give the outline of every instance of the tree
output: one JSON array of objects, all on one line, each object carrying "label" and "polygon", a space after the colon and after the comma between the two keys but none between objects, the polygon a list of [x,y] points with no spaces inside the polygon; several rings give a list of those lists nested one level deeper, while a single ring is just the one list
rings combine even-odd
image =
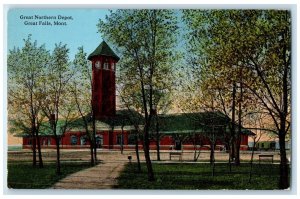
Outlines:
[{"label": "tree", "polygon": [[[249,81],[246,75],[241,76],[242,73],[242,67],[239,66],[239,59],[240,55],[233,50],[235,49],[228,49],[223,43],[227,42],[217,35],[222,33],[223,28],[231,30],[227,23],[228,21],[225,15],[226,11],[209,11],[185,10],[184,13],[183,18],[188,28],[187,37],[188,54],[187,57],[192,73],[192,81],[196,86],[201,88],[200,91],[201,97],[205,98],[206,93],[210,94],[211,90],[214,90],[216,108],[232,119],[230,128],[231,132],[231,137],[228,141],[229,153],[229,161],[234,158],[236,165],[239,165],[240,138],[243,115],[246,115],[248,107],[252,105],[248,100],[241,100],[249,97],[249,91],[242,87],[241,81]],[[222,29],[212,26],[216,23],[219,23],[223,25]],[[247,75],[247,71],[243,71]]]},{"label": "tree", "polygon": [[265,116],[265,114],[261,112],[256,112],[258,113],[249,114],[249,121],[253,126],[259,128],[255,130],[256,132],[257,133],[253,136],[251,136],[253,142],[251,150],[250,168],[249,175],[249,179],[248,181],[250,184],[252,177],[253,163],[254,151],[256,147],[257,142],[258,143],[262,136],[264,131],[262,129],[264,128],[263,123],[263,119]]},{"label": "tree", "polygon": [[[79,122],[85,129],[87,137],[90,143],[91,165],[94,165],[97,160],[96,149],[96,136],[95,117],[91,114],[93,113],[92,100],[91,98],[92,94],[92,86],[91,88],[92,82],[91,71],[86,58],[87,54],[84,51],[83,47],[79,47],[78,52],[75,56],[75,58],[73,62],[75,74],[71,81],[71,92],[73,95],[78,112],[82,122]],[[92,124],[92,130],[90,127]]]},{"label": "tree", "polygon": [[36,41],[34,42],[31,41],[31,35],[29,35],[27,39],[23,41],[26,43],[21,50],[15,48],[9,52],[8,59],[8,73],[9,77],[8,84],[8,102],[10,114],[9,115],[9,119],[11,122],[11,129],[24,135],[29,135],[32,141],[33,159],[33,166],[36,166],[36,144],[38,148],[39,167],[43,167],[40,139],[39,138],[40,127],[44,117],[41,110],[41,101],[44,97],[43,93],[39,90],[42,84],[42,81],[45,77],[45,68],[47,68],[49,64],[50,56],[44,45],[38,46]]},{"label": "tree", "polygon": [[66,45],[60,43],[55,45],[55,47],[51,56],[51,61],[46,71],[46,77],[43,82],[41,89],[45,97],[42,103],[43,108],[43,112],[47,118],[50,124],[51,132],[54,137],[56,146],[56,172],[58,175],[61,174],[60,165],[60,146],[61,136],[66,132],[70,125],[70,121],[75,117],[74,108],[74,104],[70,95],[70,88],[69,86],[70,80],[73,76],[74,72],[71,70],[69,60],[68,54],[69,50]]},{"label": "tree", "polygon": [[171,68],[171,64],[174,60],[177,29],[177,25],[173,11],[169,10],[117,10],[106,17],[105,21],[100,20],[98,26],[99,30],[107,40],[113,43],[118,49],[122,57],[122,63],[119,64],[122,77],[120,79],[125,80],[121,86],[124,91],[134,94],[135,97],[128,101],[132,102],[130,106],[144,115],[143,133],[144,145],[143,143],[144,152],[148,173],[148,180],[153,182],[154,176],[149,151],[149,137],[150,125],[154,115],[153,107],[154,103],[154,90],[158,90],[165,87],[166,77]]},{"label": "tree", "polygon": [[[271,116],[276,127],[278,133],[280,149],[280,180],[279,184],[280,188],[285,189],[289,187],[288,166],[287,162],[285,140],[290,128],[290,104],[291,92],[290,94],[291,86],[291,17],[289,11],[271,11],[267,12],[263,12],[258,18],[266,21],[260,22],[258,19],[255,24],[250,23],[249,25],[253,25],[261,30],[259,37],[259,44],[258,41],[252,47],[251,56],[246,56],[245,62],[249,68],[253,70],[253,76],[258,79],[260,86],[246,85],[261,102],[268,111],[270,116]],[[265,35],[260,35],[262,33],[266,33],[267,31],[271,34]],[[263,49],[263,52],[259,51]]]},{"label": "tree", "polygon": [[[288,174],[288,167],[286,159],[285,143],[285,139],[290,127],[290,115],[291,59],[291,17],[289,11],[279,10],[213,10],[196,13],[190,13],[189,17],[198,16],[191,22],[193,29],[194,38],[200,37],[201,38],[206,37],[210,38],[204,42],[198,40],[198,46],[204,54],[201,59],[209,60],[209,65],[216,66],[220,69],[225,67],[237,71],[242,71],[243,77],[242,81],[235,77],[235,82],[239,83],[239,88],[248,91],[261,103],[257,104],[265,108],[272,119],[275,127],[276,127],[280,145],[280,188],[285,189],[289,187]],[[230,73],[234,76],[241,77],[238,73]]]},{"label": "tree", "polygon": [[159,115],[162,114],[162,115],[167,113],[169,111],[173,101],[172,98],[172,91],[171,82],[168,82],[168,88],[166,88],[162,90],[154,90],[153,93],[153,106],[154,118],[151,129],[153,138],[156,140],[157,160],[160,161],[160,140],[162,136],[160,133],[160,119]]}]

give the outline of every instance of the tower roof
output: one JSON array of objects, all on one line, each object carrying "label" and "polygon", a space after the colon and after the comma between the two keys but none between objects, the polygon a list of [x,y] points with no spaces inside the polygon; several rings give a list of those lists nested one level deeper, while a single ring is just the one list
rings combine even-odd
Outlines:
[{"label": "tower roof", "polygon": [[119,61],[120,58],[118,57],[108,45],[105,41],[102,41],[102,43],[88,56],[88,60],[90,60],[95,56],[103,55],[104,56],[108,56],[112,57],[118,61]]}]

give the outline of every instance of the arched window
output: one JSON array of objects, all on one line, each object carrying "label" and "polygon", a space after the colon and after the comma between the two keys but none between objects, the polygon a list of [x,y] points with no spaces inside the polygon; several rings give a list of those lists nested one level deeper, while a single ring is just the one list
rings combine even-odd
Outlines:
[{"label": "arched window", "polygon": [[101,68],[101,62],[100,61],[96,61],[95,66],[98,70],[99,69]]},{"label": "arched window", "polygon": [[116,140],[118,145],[124,144],[124,140],[122,135],[117,135],[117,140]]},{"label": "arched window", "polygon": [[77,143],[77,138],[74,134],[73,136],[72,134],[70,142],[72,146],[73,145],[76,145]]},{"label": "arched window", "polygon": [[96,138],[96,144],[97,148],[101,148],[103,144],[103,136],[101,135],[97,135]]},{"label": "arched window", "polygon": [[86,136],[81,136],[80,141],[81,146],[82,145],[86,145],[87,141],[87,140]]},{"label": "arched window", "polygon": [[109,70],[109,64],[107,59],[106,59],[103,66],[103,69],[108,70]]}]

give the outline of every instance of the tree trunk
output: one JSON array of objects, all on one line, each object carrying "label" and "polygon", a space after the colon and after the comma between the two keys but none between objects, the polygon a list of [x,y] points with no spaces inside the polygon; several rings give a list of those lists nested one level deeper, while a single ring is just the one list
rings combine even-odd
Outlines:
[{"label": "tree trunk", "polygon": [[160,140],[160,137],[158,133],[157,134],[156,141],[157,155],[157,161],[158,161],[162,160],[160,158],[160,142],[159,144]]},{"label": "tree trunk", "polygon": [[[289,97],[288,88],[288,79],[289,63],[286,62],[286,58],[287,54],[286,51],[287,47],[285,43],[284,44],[284,50],[282,55],[283,57],[285,68],[284,66],[283,81],[282,89],[283,93],[283,110],[281,114],[280,115],[280,124],[279,135],[280,155],[280,180],[279,185],[280,189],[285,189],[289,188],[289,179],[288,174],[289,170],[287,162],[286,151],[285,141],[286,133],[286,121],[288,112],[289,102],[288,95]],[[287,27],[286,26],[284,34],[281,36],[285,37],[284,36],[286,37],[288,33]],[[286,20],[288,20],[287,13],[289,12],[286,12]]]},{"label": "tree trunk", "polygon": [[151,161],[150,157],[149,144],[149,124],[146,124],[146,126],[144,130],[144,154],[146,162],[148,173],[148,181],[152,181],[156,180],[154,178],[154,174]]},{"label": "tree trunk", "polygon": [[[285,138],[285,134],[284,130],[282,131],[284,132],[279,132],[279,136],[280,154],[280,180],[279,185],[280,189],[285,189],[289,188],[289,182],[288,171],[288,167],[286,153]],[[285,127],[285,125],[283,126]]]},{"label": "tree trunk", "polygon": [[200,147],[198,151],[197,152],[197,147],[196,134],[194,137],[194,161],[196,162],[198,159],[200,155],[201,151],[201,145],[200,143]]},{"label": "tree trunk", "polygon": [[123,131],[124,125],[122,125],[121,130],[121,154],[123,154],[124,146],[123,144],[124,140],[124,129]]},{"label": "tree trunk", "polygon": [[96,123],[94,114],[94,110],[93,112],[93,117],[92,115],[93,119],[92,118],[93,125],[92,123],[93,127],[93,138],[91,143],[92,143],[94,154],[94,162],[96,165],[97,161],[97,151],[96,136]]},{"label": "tree trunk", "polygon": [[214,153],[215,143],[213,143],[212,142],[211,147],[210,162],[212,166],[212,176],[216,175],[215,174],[215,160]]},{"label": "tree trunk", "polygon": [[241,139],[239,135],[236,136],[236,137],[234,153],[235,157],[234,155],[235,159],[234,157],[234,164],[237,166],[241,165],[240,164],[240,139]]},{"label": "tree trunk", "polygon": [[213,164],[215,159],[214,158],[214,153],[215,143],[211,143],[210,157],[210,164],[212,165]]},{"label": "tree trunk", "polygon": [[157,161],[160,161],[160,142],[159,127],[158,120],[158,116],[156,113],[156,142],[157,156]]},{"label": "tree trunk", "polygon": [[136,133],[135,138],[135,148],[137,159],[138,167],[138,171],[141,172],[141,167],[139,155],[138,140],[138,136]]},{"label": "tree trunk", "polygon": [[31,140],[32,138],[32,144],[33,158],[32,166],[35,167],[36,167],[37,162],[36,159],[36,137],[34,136],[32,136]]},{"label": "tree trunk", "polygon": [[56,145],[57,156],[56,159],[56,174],[59,175],[61,174],[61,170],[60,159],[60,152],[59,139],[61,139],[57,136],[55,137]]},{"label": "tree trunk", "polygon": [[94,153],[93,148],[94,150],[92,141],[90,138],[90,149],[91,161],[90,159],[91,163],[90,161],[92,167],[93,165],[94,167],[95,162],[94,161]]},{"label": "tree trunk", "polygon": [[43,163],[41,151],[41,145],[39,136],[37,130],[36,132],[37,142],[38,150],[39,164],[39,168],[43,168]]},{"label": "tree trunk", "polygon": [[232,126],[231,131],[231,145],[232,143],[231,150],[231,158],[232,160],[234,156],[235,157],[234,151],[235,133],[235,106],[236,90],[236,84],[234,81],[233,85],[232,100],[232,117],[231,122]]},{"label": "tree trunk", "polygon": [[232,151],[231,153],[232,149],[231,142],[229,139],[228,148],[228,158],[229,170],[231,173],[232,169],[231,165],[232,155]]},{"label": "tree trunk", "polygon": [[231,145],[230,150],[230,155],[231,161],[234,161],[235,153],[235,149],[234,151],[235,147],[234,141],[235,139],[233,134],[232,139],[230,145]]},{"label": "tree trunk", "polygon": [[248,183],[250,183],[252,178],[253,163],[254,151],[255,146],[256,144],[254,140],[252,149],[251,153],[250,168],[249,174],[249,178]]},{"label": "tree trunk", "polygon": [[241,141],[242,125],[242,106],[243,94],[242,77],[242,68],[240,68],[240,91],[239,104],[238,109],[239,107],[238,118],[238,130],[236,134],[235,147],[235,165],[239,166],[240,164],[240,145]]}]

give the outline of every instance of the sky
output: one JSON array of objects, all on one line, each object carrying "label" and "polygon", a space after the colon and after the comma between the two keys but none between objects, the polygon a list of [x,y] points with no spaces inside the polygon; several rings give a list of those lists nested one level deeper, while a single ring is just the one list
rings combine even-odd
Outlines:
[{"label": "sky", "polygon": [[[107,9],[41,9],[23,9],[17,8],[19,9],[10,9],[8,13],[8,27],[7,32],[8,37],[7,42],[9,51],[15,47],[23,48],[24,44],[24,40],[31,34],[32,40],[37,42],[38,46],[45,44],[47,49],[52,51],[56,43],[61,42],[69,47],[70,51],[69,55],[72,60],[78,51],[78,47],[83,46],[85,51],[88,54],[92,52],[102,41],[101,35],[98,31],[96,26],[99,20],[100,19],[104,19],[106,14],[110,14]],[[57,19],[35,19],[35,15],[51,17],[55,16]],[[72,17],[72,19],[63,20],[58,18],[59,15],[63,16]],[[68,25],[54,25],[54,21],[64,22]],[[47,21],[53,25],[41,25],[39,21],[43,22]],[[26,25],[28,22],[33,23],[37,22],[39,25]],[[32,15],[34,19],[31,19]]]}]

